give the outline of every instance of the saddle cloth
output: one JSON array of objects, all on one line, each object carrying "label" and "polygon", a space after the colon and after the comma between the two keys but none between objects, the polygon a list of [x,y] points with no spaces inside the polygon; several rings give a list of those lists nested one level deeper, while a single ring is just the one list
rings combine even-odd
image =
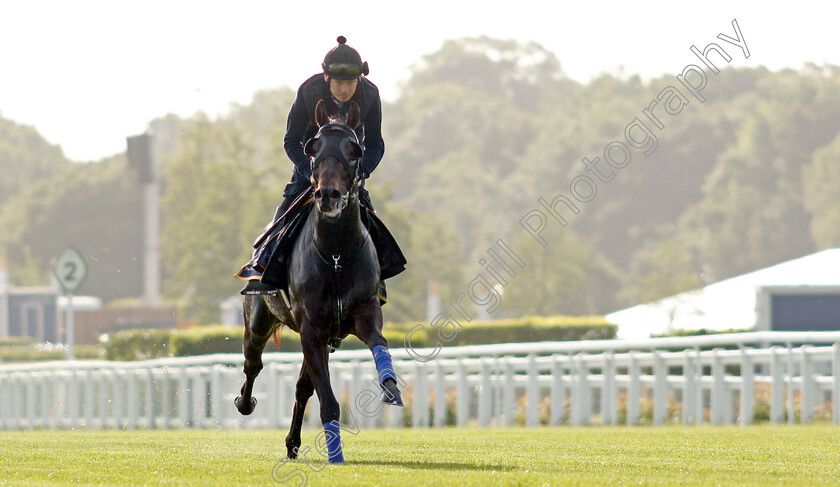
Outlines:
[{"label": "saddle cloth", "polygon": [[[286,264],[291,254],[298,235],[313,207],[315,200],[311,197],[298,198],[284,215],[284,224],[280,229],[275,228],[268,235],[260,251],[271,252],[260,280],[264,283],[278,289],[285,289],[288,282],[287,268]],[[405,270],[406,259],[395,239],[384,224],[362,198],[361,211],[361,219],[367,228],[377,252],[380,268],[380,279],[384,280],[396,276]],[[235,276],[245,280],[257,278],[260,274],[259,269],[255,269],[248,263]]]}]

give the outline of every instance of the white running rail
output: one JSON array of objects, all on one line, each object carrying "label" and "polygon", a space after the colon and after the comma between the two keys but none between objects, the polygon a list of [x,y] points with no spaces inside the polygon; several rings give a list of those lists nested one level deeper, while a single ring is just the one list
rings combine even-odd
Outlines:
[{"label": "white running rail", "polygon": [[[369,351],[339,351],[331,356],[332,385],[344,409],[343,418],[353,417],[363,427],[440,427],[446,425],[511,425],[660,424],[678,422],[685,424],[749,424],[758,420],[795,423],[827,418],[840,425],[840,332],[759,332],[751,333],[627,341],[617,340],[491,345],[441,348],[434,359],[421,363],[411,357],[432,355],[432,349],[415,350],[392,349],[395,369],[400,377],[406,400],[405,409],[379,405],[373,360]],[[82,361],[0,365],[0,429],[11,430],[50,428],[286,428],[289,422],[301,358],[300,353],[272,353],[263,355],[265,367],[255,383],[255,396],[260,401],[253,416],[241,417],[232,404],[244,379],[242,355],[226,354],[130,362]],[[317,398],[312,397],[307,422],[318,427]]]}]

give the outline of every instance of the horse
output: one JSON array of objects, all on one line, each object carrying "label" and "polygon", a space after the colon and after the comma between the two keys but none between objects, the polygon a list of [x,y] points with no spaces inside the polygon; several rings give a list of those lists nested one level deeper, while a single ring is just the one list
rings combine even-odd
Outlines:
[{"label": "horse", "polygon": [[383,318],[378,293],[380,268],[375,247],[361,219],[359,189],[363,176],[360,166],[362,151],[355,130],[360,122],[359,107],[353,101],[344,117],[330,115],[321,100],[316,106],[315,119],[319,129],[316,135],[305,144],[304,151],[310,157],[314,202],[294,244],[286,265],[288,283],[279,295],[248,295],[243,302],[245,325],[243,344],[245,381],[234,403],[240,414],[250,415],[258,402],[252,395],[253,384],[263,366],[261,356],[268,339],[285,326],[300,334],[303,360],[296,388],[291,427],[285,440],[288,458],[297,458],[304,410],[314,390],[320,402],[320,418],[324,428],[330,463],[344,463],[339,430],[340,407],[330,385],[328,358],[336,343],[352,333],[371,349],[383,392],[382,403],[403,406],[386,340],[382,334]]}]

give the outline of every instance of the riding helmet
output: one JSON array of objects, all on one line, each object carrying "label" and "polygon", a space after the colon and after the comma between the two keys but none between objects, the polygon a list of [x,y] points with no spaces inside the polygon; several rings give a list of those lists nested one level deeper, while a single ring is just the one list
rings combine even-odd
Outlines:
[{"label": "riding helmet", "polygon": [[341,80],[358,79],[360,76],[369,74],[368,62],[362,62],[360,54],[353,48],[346,44],[346,38],[340,35],[337,39],[338,45],[330,50],[326,55],[322,64],[323,71],[329,78]]}]

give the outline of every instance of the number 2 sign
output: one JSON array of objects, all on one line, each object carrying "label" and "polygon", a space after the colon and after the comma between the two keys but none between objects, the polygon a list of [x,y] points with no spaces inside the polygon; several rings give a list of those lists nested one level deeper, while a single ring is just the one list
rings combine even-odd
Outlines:
[{"label": "number 2 sign", "polygon": [[65,293],[73,293],[78,289],[87,277],[87,264],[82,254],[75,247],[69,246],[61,251],[55,262],[53,270],[54,274]]}]

